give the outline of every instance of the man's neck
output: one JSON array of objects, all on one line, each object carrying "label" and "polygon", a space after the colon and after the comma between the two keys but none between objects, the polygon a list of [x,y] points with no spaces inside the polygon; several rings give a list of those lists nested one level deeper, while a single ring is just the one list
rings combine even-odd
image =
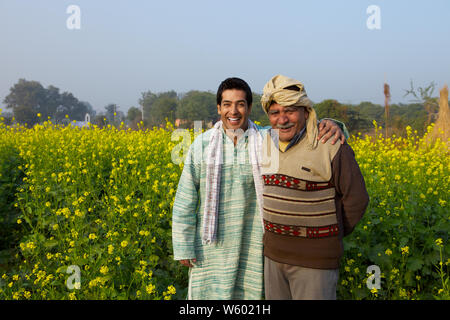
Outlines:
[{"label": "man's neck", "polygon": [[226,135],[232,140],[235,146],[236,146],[238,140],[244,133],[247,129],[248,127],[248,123],[240,128],[236,129],[229,129],[224,125],[222,125],[223,130],[224,130]]}]

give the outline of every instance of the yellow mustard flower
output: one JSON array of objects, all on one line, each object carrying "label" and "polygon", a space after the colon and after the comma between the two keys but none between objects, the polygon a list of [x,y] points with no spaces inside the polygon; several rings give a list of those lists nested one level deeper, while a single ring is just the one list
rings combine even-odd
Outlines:
[{"label": "yellow mustard flower", "polygon": [[108,266],[102,266],[100,269],[100,273],[105,274],[107,274],[109,270]]},{"label": "yellow mustard flower", "polygon": [[442,238],[439,238],[435,240],[436,245],[440,247],[444,246],[443,245],[443,241]]},{"label": "yellow mustard flower", "polygon": [[148,294],[152,294],[155,290],[156,287],[154,286],[156,285],[150,284],[146,286],[146,291]]}]

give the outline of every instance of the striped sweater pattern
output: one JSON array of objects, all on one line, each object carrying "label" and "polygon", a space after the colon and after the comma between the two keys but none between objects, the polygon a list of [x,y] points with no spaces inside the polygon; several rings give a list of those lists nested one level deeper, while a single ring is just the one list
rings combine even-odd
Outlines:
[{"label": "striped sweater pattern", "polygon": [[263,175],[265,187],[264,198],[264,222],[266,231],[282,235],[307,238],[318,238],[338,236],[339,230],[336,216],[335,197],[335,190],[333,185],[329,182],[317,182],[305,180],[281,174],[273,174],[271,175]]}]

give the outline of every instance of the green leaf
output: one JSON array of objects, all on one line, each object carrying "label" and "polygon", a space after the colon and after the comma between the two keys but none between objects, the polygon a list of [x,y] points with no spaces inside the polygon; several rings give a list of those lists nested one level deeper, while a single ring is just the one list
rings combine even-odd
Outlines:
[{"label": "green leaf", "polygon": [[76,265],[80,267],[80,268],[88,263],[88,259],[83,258],[79,258],[73,261],[73,265]]},{"label": "green leaf", "polygon": [[355,288],[354,291],[355,295],[357,299],[362,299],[360,300],[367,298],[369,294],[367,287],[363,287],[365,288]]},{"label": "green leaf", "polygon": [[354,248],[358,248],[358,246],[355,241],[349,240],[348,241],[345,237],[344,240],[344,246],[345,250],[348,250]]},{"label": "green leaf", "polygon": [[52,249],[53,247],[57,246],[59,242],[56,240],[48,240],[44,242],[44,247],[48,249]]},{"label": "green leaf", "polygon": [[401,237],[399,242],[399,246],[402,247],[407,246],[405,245],[409,242],[409,238],[405,237]]},{"label": "green leaf", "polygon": [[12,257],[14,253],[14,249],[5,249],[0,251],[0,265],[4,265],[8,264],[8,263]]},{"label": "green leaf", "polygon": [[418,270],[421,269],[424,263],[423,259],[421,258],[413,257],[409,257],[407,263],[407,269],[413,272]]}]

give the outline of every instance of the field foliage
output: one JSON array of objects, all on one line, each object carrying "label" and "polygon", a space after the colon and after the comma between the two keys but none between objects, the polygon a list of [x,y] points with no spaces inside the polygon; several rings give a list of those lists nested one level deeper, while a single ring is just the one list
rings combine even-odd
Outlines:
[{"label": "field foliage", "polygon": [[[185,299],[188,270],[173,260],[171,242],[171,211],[182,166],[172,163],[171,152],[178,142],[170,139],[174,128],[168,123],[166,127],[149,130],[129,130],[109,126],[102,129],[94,126],[88,128],[58,127],[47,121],[32,128],[0,126],[0,299]],[[440,141],[430,144],[409,129],[406,137],[383,138],[376,123],[374,136],[354,136],[349,140],[364,175],[370,198],[370,204],[365,216],[352,234],[345,239],[345,254],[342,260],[338,289],[338,299],[449,299],[448,267],[450,254],[448,243],[450,224],[450,160],[448,148]],[[366,271],[371,264],[380,268],[380,288],[368,289],[367,282],[375,283]],[[73,270],[74,266],[79,268],[79,283]]]}]

